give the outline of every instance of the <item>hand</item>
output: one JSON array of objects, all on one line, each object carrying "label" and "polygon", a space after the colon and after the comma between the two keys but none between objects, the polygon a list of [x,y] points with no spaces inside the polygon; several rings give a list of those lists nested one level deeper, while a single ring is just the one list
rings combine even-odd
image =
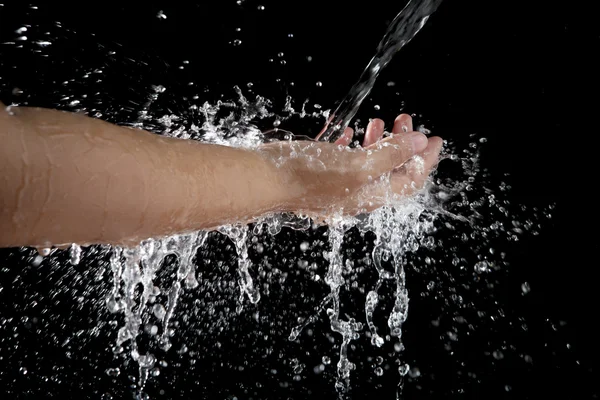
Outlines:
[{"label": "hand", "polygon": [[385,124],[379,119],[374,119],[368,125],[362,147],[353,149],[346,146],[352,141],[353,131],[349,127],[335,144],[309,141],[273,142],[261,146],[259,152],[274,162],[277,168],[281,169],[284,177],[284,187],[289,193],[285,211],[297,211],[322,216],[342,207],[345,214],[353,215],[374,210],[389,201],[391,196],[410,196],[416,191],[422,188],[431,171],[437,163],[443,140],[438,137],[427,138],[423,133],[413,131],[411,116],[402,113],[394,122],[390,137],[383,138]]}]

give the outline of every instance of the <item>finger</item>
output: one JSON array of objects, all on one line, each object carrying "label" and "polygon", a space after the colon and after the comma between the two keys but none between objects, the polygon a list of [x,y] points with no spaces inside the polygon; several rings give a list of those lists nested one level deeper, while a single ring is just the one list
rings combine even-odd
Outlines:
[{"label": "finger", "polygon": [[346,146],[347,146],[351,143],[353,136],[354,132],[352,128],[349,127],[345,129],[344,133],[340,138],[335,141],[335,144]]},{"label": "finger", "polygon": [[377,118],[370,121],[367,127],[365,137],[363,141],[363,147],[368,147],[380,140],[383,135],[385,126],[384,122],[380,119]]},{"label": "finger", "polygon": [[371,176],[373,179],[385,173],[390,171],[408,161],[412,156],[425,150],[427,146],[428,140],[426,136],[419,132],[410,132],[405,134],[386,138],[370,146],[363,152],[357,153],[358,157],[356,162],[361,163],[357,167],[360,172],[360,178]]},{"label": "finger", "polygon": [[411,116],[407,114],[399,114],[401,115],[397,116],[394,122],[392,133],[401,133],[413,131],[413,125]]},{"label": "finger", "polygon": [[443,142],[441,138],[437,137],[432,137],[428,139],[428,144],[424,151],[420,153],[417,157],[404,165],[402,169],[392,174],[391,180],[392,188],[395,193],[407,196],[422,188],[426,180],[439,161],[439,156]]}]

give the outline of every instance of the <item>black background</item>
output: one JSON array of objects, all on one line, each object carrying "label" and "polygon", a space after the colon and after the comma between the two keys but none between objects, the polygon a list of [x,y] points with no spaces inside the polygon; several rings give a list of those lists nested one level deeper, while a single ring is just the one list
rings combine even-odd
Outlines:
[{"label": "black background", "polygon": [[[407,382],[406,398],[597,398],[599,344],[594,329],[598,305],[595,272],[598,265],[596,181],[597,79],[600,30],[588,18],[593,11],[577,3],[469,1],[447,0],[415,39],[394,58],[360,113],[361,118],[380,117],[388,121],[400,111],[418,114],[416,120],[459,146],[466,144],[470,133],[489,139],[481,151],[481,161],[495,179],[511,183],[510,203],[542,208],[555,203],[552,219],[543,221],[539,236],[526,235],[517,243],[505,244],[511,271],[500,278],[493,296],[480,304],[503,303],[508,322],[495,326],[481,322],[474,338],[461,340],[451,356],[441,347],[437,332],[429,323],[438,303],[411,295],[411,312],[406,328],[407,357],[417,360],[424,376]],[[70,109],[64,94],[91,93],[83,103],[86,108],[98,110],[115,122],[126,122],[148,95],[150,84],[168,87],[158,106],[177,114],[198,93],[199,102],[233,98],[232,86],[253,83],[253,91],[281,103],[289,93],[295,99],[307,98],[329,109],[343,97],[369,60],[382,34],[403,4],[377,0],[361,3],[338,1],[254,1],[158,2],[46,3],[39,2],[33,10],[26,3],[0,1],[0,43],[16,41],[15,30],[29,23],[28,40],[23,49],[8,43],[0,46],[0,99],[4,102]],[[67,273],[64,269],[45,277],[29,269],[24,251],[3,250],[1,317],[16,319],[2,324],[3,343],[0,380],[9,398],[97,398],[111,390],[101,361],[93,361],[106,351],[107,342],[89,340],[78,349],[87,356],[65,357],[65,346],[51,344],[30,330],[10,340],[23,313],[38,313],[54,301],[31,306],[39,291],[51,292],[53,283],[66,281],[83,293],[75,272],[91,279],[93,264]],[[285,389],[259,367],[244,375],[207,367],[205,384],[166,375],[162,383],[166,398],[251,398],[239,388],[251,387],[255,398],[300,398],[332,392],[330,381],[306,380],[302,389]],[[53,329],[71,331],[70,324],[99,323],[94,318],[84,323],[86,311],[101,315],[102,303],[82,308],[64,304],[53,309]],[[41,372],[23,378],[18,369],[35,358],[60,369],[61,381],[43,381]],[[389,377],[390,385],[372,380],[356,384],[355,399],[387,392],[395,378]],[[227,340],[230,357],[245,357],[242,334],[233,327]],[[517,346],[499,363],[482,354],[504,340]],[[409,292],[418,294],[426,283],[415,271],[408,276]],[[92,66],[104,66],[102,83],[81,76]],[[37,54],[30,42],[45,35],[53,44]],[[115,393],[115,399],[129,396],[124,377]],[[522,317],[529,326],[526,334],[511,324]],[[532,364],[523,363],[517,352],[531,354]],[[520,287],[525,280],[533,288],[523,297]],[[110,49],[118,51],[112,59],[105,54]],[[467,376],[469,370],[479,373],[478,379]],[[263,382],[262,390],[254,387],[254,380]],[[167,18],[156,18],[161,9]],[[63,80],[75,80],[65,87]]]}]

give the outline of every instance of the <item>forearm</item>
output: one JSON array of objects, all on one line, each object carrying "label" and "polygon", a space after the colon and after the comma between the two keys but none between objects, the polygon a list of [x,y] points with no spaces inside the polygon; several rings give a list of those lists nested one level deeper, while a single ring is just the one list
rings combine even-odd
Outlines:
[{"label": "forearm", "polygon": [[255,152],[158,136],[144,131],[120,127],[80,115],[41,109],[14,109],[16,115],[12,116],[0,108],[0,172],[3,180],[0,189],[0,246],[87,244],[97,243],[134,244],[146,238],[214,227],[229,222],[249,219],[265,212],[283,208],[289,194],[283,190],[285,175],[269,161]]}]

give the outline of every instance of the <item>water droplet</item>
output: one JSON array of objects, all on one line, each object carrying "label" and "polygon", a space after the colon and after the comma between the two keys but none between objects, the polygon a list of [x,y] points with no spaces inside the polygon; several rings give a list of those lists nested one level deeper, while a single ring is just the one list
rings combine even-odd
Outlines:
[{"label": "water droplet", "polygon": [[162,19],[167,19],[167,17],[161,9],[157,14],[157,18]]},{"label": "water droplet", "polygon": [[242,44],[242,41],[240,39],[237,39],[233,40],[232,44],[235,46],[238,46]]},{"label": "water droplet", "polygon": [[322,359],[323,364],[328,365],[331,363],[331,359],[327,356],[323,356]]},{"label": "water droplet", "polygon": [[309,248],[309,243],[306,241],[305,241],[301,243],[300,246],[299,245],[301,251],[307,251]]},{"label": "water droplet", "polygon": [[264,11],[265,10],[265,6],[261,5],[260,5],[256,8],[260,11]]},{"label": "water droplet", "polygon": [[475,271],[478,273],[484,273],[488,271],[489,270],[489,266],[487,261],[479,261],[481,262],[477,262],[474,266]]},{"label": "water droplet", "polygon": [[120,375],[120,369],[118,368],[109,368],[105,370],[106,375],[113,377],[116,377]]},{"label": "water droplet", "polygon": [[166,313],[165,307],[160,304],[155,304],[153,308],[153,312],[156,318],[160,320],[161,320],[165,317]]},{"label": "water droplet", "polygon": [[376,367],[374,370],[375,375],[378,376],[382,376],[384,372],[382,368],[380,367]]},{"label": "water droplet", "polygon": [[51,254],[51,248],[47,247],[38,247],[37,250],[40,256],[45,257]]},{"label": "water droplet", "polygon": [[73,265],[77,265],[80,263],[82,250],[80,246],[74,243],[73,243],[70,248],[70,263]]},{"label": "water droplet", "polygon": [[33,258],[32,263],[31,261],[32,266],[37,267],[43,262],[44,258],[39,254]]},{"label": "water droplet", "polygon": [[138,359],[138,363],[141,368],[149,369],[153,367],[156,361],[155,357],[151,354],[148,354],[144,355],[140,355]]},{"label": "water droplet", "polygon": [[416,378],[420,376],[421,374],[419,368],[415,367],[411,367],[408,373],[411,378]]},{"label": "water droplet", "polygon": [[380,336],[376,334],[374,334],[371,340],[371,344],[377,347],[381,347],[384,343],[384,339]]},{"label": "water droplet", "polygon": [[381,110],[380,109],[380,106],[378,105],[374,105],[374,109],[377,111]]},{"label": "water droplet", "polygon": [[317,81],[316,84],[317,87],[322,87],[322,85],[323,85],[321,81]]},{"label": "water droplet", "polygon": [[404,364],[399,366],[398,371],[401,376],[405,376],[408,372],[410,368],[411,367],[407,364]]},{"label": "water droplet", "polygon": [[108,310],[112,313],[116,313],[122,310],[123,308],[123,302],[120,300],[116,298],[114,294],[112,294],[107,298],[106,303]]},{"label": "water droplet", "polygon": [[158,327],[155,325],[147,324],[145,328],[146,332],[150,335],[155,336],[158,332]]},{"label": "water droplet", "polygon": [[521,287],[522,292],[524,295],[529,293],[531,289],[529,284],[528,282],[524,282],[521,286]]}]

